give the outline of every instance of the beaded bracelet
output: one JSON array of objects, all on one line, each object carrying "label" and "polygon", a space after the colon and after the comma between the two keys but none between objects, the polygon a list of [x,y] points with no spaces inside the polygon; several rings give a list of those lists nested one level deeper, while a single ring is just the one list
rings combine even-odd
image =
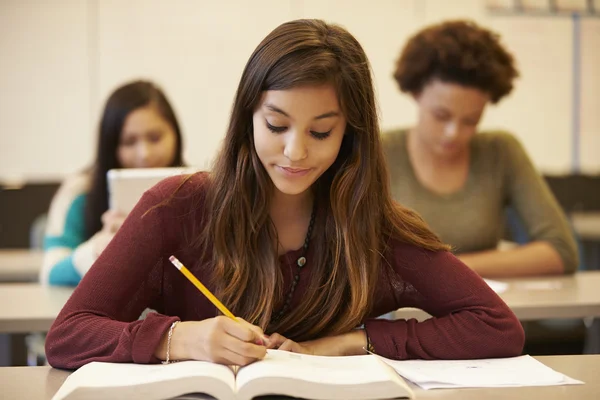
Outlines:
[{"label": "beaded bracelet", "polygon": [[367,346],[366,350],[370,353],[371,353],[375,354],[375,350],[373,345],[372,344],[369,336],[365,328],[365,333],[367,341]]},{"label": "beaded bracelet", "polygon": [[367,342],[366,348],[363,349],[370,353],[375,353],[375,351],[374,347],[371,342],[370,338],[366,329],[365,324],[363,324],[354,329],[361,330],[363,330],[365,334]]},{"label": "beaded bracelet", "polygon": [[161,362],[163,363],[161,364],[168,364],[174,362],[178,362],[175,360],[170,360],[170,351],[172,335],[175,327],[179,322],[180,321],[176,321],[174,322],[173,322],[169,329],[167,339],[166,360]]}]

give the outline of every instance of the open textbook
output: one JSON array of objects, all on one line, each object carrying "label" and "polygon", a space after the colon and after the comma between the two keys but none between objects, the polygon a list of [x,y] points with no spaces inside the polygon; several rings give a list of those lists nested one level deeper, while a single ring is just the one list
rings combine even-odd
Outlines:
[{"label": "open textbook", "polygon": [[[550,368],[529,356],[506,358],[474,360],[418,360],[396,361],[373,355],[345,357],[328,357],[304,355],[268,349],[268,354],[263,360],[239,369],[207,362],[191,361],[162,365],[119,364],[94,362],[87,365],[70,375],[52,400],[101,399],[142,399],[147,400],[166,399],[193,393],[202,393],[220,400],[248,400],[256,396],[271,395],[290,396],[309,399],[363,399],[414,398],[414,393],[401,376],[424,389],[568,385],[582,383]],[[191,396],[186,398],[205,398]]]},{"label": "open textbook", "polygon": [[69,376],[52,400],[101,399],[167,399],[190,393],[205,393],[219,400],[246,400],[263,395],[282,395],[313,399],[369,399],[414,398],[411,389],[381,358],[371,355],[344,357],[327,357],[303,355],[270,349],[263,360],[239,369],[201,361],[188,361],[163,365],[142,365],[93,362],[84,366]]}]

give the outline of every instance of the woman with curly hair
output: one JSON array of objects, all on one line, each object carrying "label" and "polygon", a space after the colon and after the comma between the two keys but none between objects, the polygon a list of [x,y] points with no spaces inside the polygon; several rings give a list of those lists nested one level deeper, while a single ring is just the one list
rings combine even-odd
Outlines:
[{"label": "woman with curly hair", "polygon": [[[543,179],[537,172],[522,146],[511,134],[504,132],[477,132],[477,126],[488,104],[495,104],[512,91],[514,80],[518,75],[513,57],[502,45],[497,34],[468,21],[450,21],[428,27],[415,34],[407,43],[398,59],[394,76],[402,92],[410,94],[418,105],[417,126],[384,134],[385,149],[391,172],[393,196],[404,205],[416,209],[444,242],[451,244],[461,260],[483,277],[496,277],[572,273],[578,264],[576,244],[565,216]],[[514,209],[524,222],[530,241],[526,244],[508,251],[496,250],[503,231],[506,206]]]}]

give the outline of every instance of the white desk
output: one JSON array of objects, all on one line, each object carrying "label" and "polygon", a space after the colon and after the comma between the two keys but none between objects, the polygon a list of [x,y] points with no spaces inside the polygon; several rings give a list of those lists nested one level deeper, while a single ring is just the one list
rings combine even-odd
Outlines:
[{"label": "white desk", "polygon": [[[503,282],[509,283],[509,289],[500,295],[521,321],[555,318],[573,318],[600,317],[600,271],[583,271],[571,276],[562,276],[543,278],[538,277],[534,278],[502,279]],[[430,315],[420,310],[412,308],[403,308],[392,313],[392,319],[404,319],[415,318],[419,320],[428,319]]]},{"label": "white desk", "polygon": [[[573,318],[600,317],[600,271],[584,271],[574,275],[548,278],[523,278],[502,280],[509,283],[509,290],[501,295],[521,321],[551,318]],[[34,331],[47,331],[74,289],[58,287],[45,287],[36,283],[17,283],[13,284],[0,284],[0,333],[18,333]],[[394,318],[416,318],[420,320],[426,319],[430,316],[422,310],[404,308],[393,313]]]},{"label": "white desk", "polygon": [[51,325],[73,291],[73,288],[51,287],[45,287],[36,283],[16,283],[12,284],[0,284],[0,333],[13,333],[44,332],[48,331]]},{"label": "white desk", "polygon": [[20,249],[2,249],[0,252],[0,282],[36,282],[42,265],[43,257],[43,252],[38,250]]},{"label": "white desk", "polygon": [[[581,399],[595,399],[600,398],[600,355],[578,355],[576,356],[553,356],[535,357],[541,362],[554,369],[571,377],[586,382],[582,385],[512,388],[462,389],[446,389],[425,391],[413,386],[416,399],[474,400],[509,399],[514,400],[527,399],[564,400]],[[71,372],[44,367],[5,367],[0,369],[0,382],[3,398],[10,399],[33,399],[50,400]]]},{"label": "white desk", "polygon": [[600,212],[577,212],[571,214],[570,218],[574,228],[580,238],[584,240],[600,240]]},{"label": "white desk", "polygon": [[[501,295],[521,321],[550,318],[573,318],[600,317],[600,271],[579,272],[573,276],[546,278],[528,278],[505,280],[511,284],[509,290]],[[73,291],[73,288],[45,287],[36,283],[1,283],[0,288],[0,333],[13,334],[48,331],[53,322]],[[426,319],[430,316],[423,311],[414,309],[401,309],[391,314],[393,319],[407,318]],[[560,286],[554,290],[546,288],[554,285]],[[533,285],[539,289],[527,289]]]}]

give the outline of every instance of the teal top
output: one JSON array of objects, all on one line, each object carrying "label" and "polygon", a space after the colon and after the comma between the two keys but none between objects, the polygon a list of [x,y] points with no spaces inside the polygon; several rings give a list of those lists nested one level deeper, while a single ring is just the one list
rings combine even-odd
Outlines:
[{"label": "teal top", "polygon": [[89,179],[87,175],[79,175],[68,179],[63,183],[54,197],[50,207],[44,240],[44,260],[42,270],[40,274],[40,281],[51,285],[74,286],[78,284],[82,277],[92,265],[96,257],[93,251],[92,240],[86,241],[84,215]]}]

